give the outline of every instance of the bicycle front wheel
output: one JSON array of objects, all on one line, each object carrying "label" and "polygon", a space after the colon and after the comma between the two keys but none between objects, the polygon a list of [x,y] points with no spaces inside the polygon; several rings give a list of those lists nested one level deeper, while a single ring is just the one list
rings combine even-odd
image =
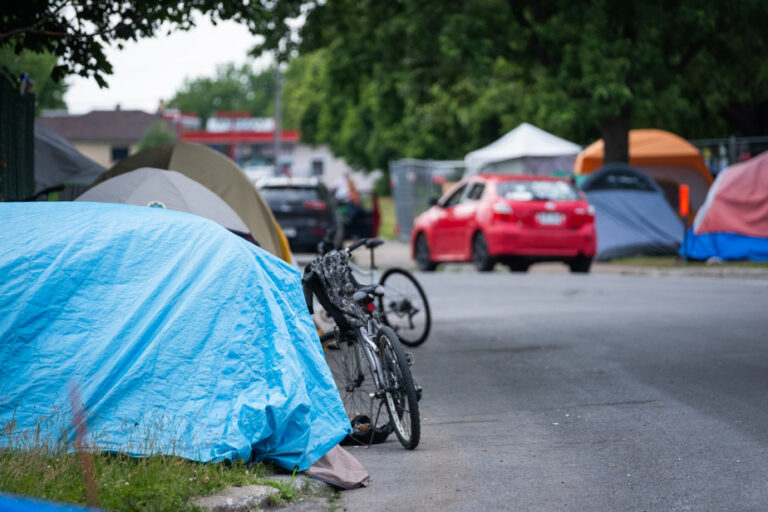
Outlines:
[{"label": "bicycle front wheel", "polygon": [[376,398],[377,390],[373,374],[367,359],[358,344],[352,339],[342,339],[338,331],[331,331],[320,337],[325,357],[353,429],[352,442],[363,444],[383,442],[393,429],[389,411],[382,400]]},{"label": "bicycle front wheel", "polygon": [[384,381],[386,403],[394,426],[394,430],[401,444],[407,449],[412,450],[419,444],[420,436],[420,422],[418,406],[418,396],[406,354],[394,331],[390,327],[382,326],[378,332],[376,338]]},{"label": "bicycle front wheel", "polygon": [[382,322],[393,329],[403,344],[410,346],[417,346],[423,343],[428,337],[431,326],[431,313],[426,296],[421,286],[412,274],[406,270],[399,268],[391,268],[384,272],[379,282],[384,289],[384,295],[379,298],[379,309]]}]

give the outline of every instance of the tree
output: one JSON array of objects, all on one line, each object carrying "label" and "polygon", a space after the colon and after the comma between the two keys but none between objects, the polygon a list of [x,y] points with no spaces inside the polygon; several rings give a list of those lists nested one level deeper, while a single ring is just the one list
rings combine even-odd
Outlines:
[{"label": "tree", "polygon": [[[112,68],[104,53],[104,47],[114,43],[121,48],[124,42],[175,30],[187,30],[193,26],[196,12],[210,16],[213,21],[232,20],[244,24],[255,34],[270,32],[282,34],[288,31],[288,19],[297,15],[299,7],[291,2],[267,0],[242,1],[200,0],[157,0],[153,1],[133,0],[26,0],[4,2],[0,23],[0,46],[11,46],[18,55],[25,49],[34,53],[49,52],[57,56],[61,62],[53,69],[52,76],[57,82],[70,73],[94,78],[101,87],[106,87],[105,75],[112,73]],[[274,44],[270,34],[265,40],[265,44]]]},{"label": "tree", "polygon": [[214,77],[200,77],[186,80],[182,88],[168,101],[168,105],[184,112],[196,112],[204,121],[212,116],[215,111],[225,110],[234,111],[246,111],[257,117],[272,117],[274,109],[274,68],[269,68],[260,72],[254,72],[252,62],[247,62],[238,68],[232,63],[219,66]]},{"label": "tree", "polygon": [[142,151],[153,147],[176,141],[176,134],[168,128],[167,124],[162,119],[155,122],[147,129],[138,145],[138,151]]},{"label": "tree", "polygon": [[66,103],[63,99],[68,87],[64,82],[56,82],[51,79],[51,73],[57,62],[56,56],[50,53],[36,53],[25,51],[18,55],[14,53],[12,49],[7,47],[0,47],[0,61],[14,80],[18,78],[22,73],[28,73],[29,78],[35,82],[32,91],[35,95],[36,103],[36,115],[40,115],[41,111],[45,109],[66,109]]},{"label": "tree", "polygon": [[[304,122],[314,125],[317,140],[324,141],[355,165],[367,168],[382,168],[395,157],[460,158],[468,151],[488,143],[524,120],[584,145],[601,136],[606,140],[606,160],[627,160],[628,130],[632,127],[658,127],[672,130],[689,138],[768,129],[768,64],[763,57],[768,49],[768,11],[759,0],[743,0],[725,5],[713,0],[683,2],[535,1],[439,1],[360,2],[353,0],[330,0],[314,3],[301,30],[300,55],[316,55],[315,91],[304,107]],[[291,33],[270,33],[262,48],[291,47]]]}]

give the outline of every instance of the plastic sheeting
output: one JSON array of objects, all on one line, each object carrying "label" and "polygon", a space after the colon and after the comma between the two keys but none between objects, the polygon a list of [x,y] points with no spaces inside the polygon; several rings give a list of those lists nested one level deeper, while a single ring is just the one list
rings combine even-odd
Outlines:
[{"label": "plastic sheeting", "polygon": [[97,512],[102,509],[87,508],[76,505],[42,501],[19,496],[0,494],[0,512],[93,512]]},{"label": "plastic sheeting", "polygon": [[688,232],[685,241],[679,250],[680,255],[695,260],[707,260],[711,258],[716,258],[726,261],[750,260],[755,261],[768,261],[768,238],[751,237],[733,233],[707,233],[696,235],[692,227]]},{"label": "plastic sheeting", "polygon": [[285,468],[305,469],[345,437],[350,427],[303,297],[299,273],[284,262],[201,217],[169,210],[97,203],[0,203],[0,223],[3,227],[0,255],[0,422],[0,446],[29,442],[38,426],[41,442],[57,443],[72,421],[70,389],[77,389],[87,416],[89,439],[98,449],[124,452],[134,456],[167,453],[199,461],[254,458],[273,461]]}]

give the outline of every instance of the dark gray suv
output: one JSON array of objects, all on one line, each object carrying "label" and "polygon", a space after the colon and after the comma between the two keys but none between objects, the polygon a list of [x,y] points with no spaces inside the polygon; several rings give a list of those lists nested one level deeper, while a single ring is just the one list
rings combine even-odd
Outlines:
[{"label": "dark gray suv", "polygon": [[315,252],[318,244],[328,236],[332,239],[335,247],[340,248],[344,239],[343,222],[334,199],[327,187],[315,178],[299,178],[275,177],[262,179],[259,183],[259,191],[269,205],[289,243],[291,250],[295,252]]}]

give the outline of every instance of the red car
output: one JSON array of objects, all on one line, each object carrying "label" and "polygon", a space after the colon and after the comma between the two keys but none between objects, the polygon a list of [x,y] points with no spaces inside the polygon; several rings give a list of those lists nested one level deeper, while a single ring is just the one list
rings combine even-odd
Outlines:
[{"label": "red car", "polygon": [[439,263],[472,261],[478,271],[491,271],[497,262],[507,264],[512,271],[527,271],[530,265],[539,261],[562,261],[568,264],[572,272],[588,272],[596,250],[596,235],[594,223],[594,207],[588,203],[585,196],[568,180],[542,176],[506,175],[476,175],[464,179],[453,187],[428,210],[416,218],[411,237],[411,254],[421,271],[433,271]]}]

